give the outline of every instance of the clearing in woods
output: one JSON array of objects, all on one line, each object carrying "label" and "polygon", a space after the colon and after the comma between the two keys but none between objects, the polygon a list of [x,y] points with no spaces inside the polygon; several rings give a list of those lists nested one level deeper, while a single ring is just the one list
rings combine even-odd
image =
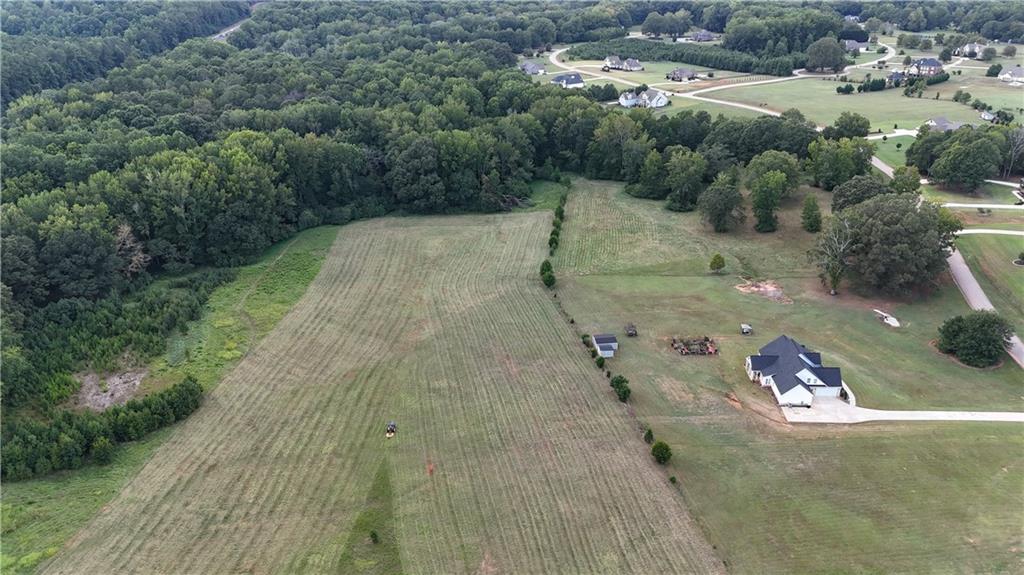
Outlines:
[{"label": "clearing in woods", "polygon": [[[574,179],[559,249],[554,259],[559,300],[583,331],[620,333],[620,349],[607,365],[630,379],[630,402],[638,418],[652,427],[655,438],[668,442],[675,452],[668,466],[698,523],[732,573],[1020,573],[1024,544],[1020,510],[1024,507],[1024,425],[991,423],[915,423],[812,427],[785,425],[770,395],[747,380],[743,359],[782,332],[822,352],[827,364],[839,366],[865,408],[1023,410],[1020,369],[1010,362],[988,371],[962,367],[940,355],[929,345],[943,319],[969,310],[948,277],[928,296],[899,301],[861,297],[845,284],[837,298],[826,296],[806,255],[815,237],[799,228],[802,194],[816,193],[823,208],[829,205],[828,195],[806,186],[782,203],[777,233],[757,234],[751,217],[737,230],[717,235],[701,224],[699,214],[667,212],[663,202],[635,199],[623,193],[623,184]],[[684,358],[670,349],[671,336],[710,336],[720,343],[720,356]],[[736,290],[740,275],[778,282],[790,304]],[[874,315],[873,307],[893,313],[904,325],[899,329],[885,328]],[[724,274],[710,274],[707,263],[716,252],[728,262]],[[635,322],[639,337],[622,337],[622,326]],[[739,335],[740,322],[753,324],[754,335]]]},{"label": "clearing in woods", "polygon": [[[386,571],[393,565],[411,573],[526,572],[658,572],[668,567],[685,572],[715,572],[722,568],[674,489],[646,454],[634,421],[617,401],[536,276],[552,219],[549,211],[496,216],[383,219],[343,227],[320,272],[298,304],[208,396],[203,406],[164,443],[141,471],[44,569],[48,573]],[[399,423],[398,437],[385,441],[383,424],[392,418]],[[377,531],[383,551],[367,549],[368,529]]]}]

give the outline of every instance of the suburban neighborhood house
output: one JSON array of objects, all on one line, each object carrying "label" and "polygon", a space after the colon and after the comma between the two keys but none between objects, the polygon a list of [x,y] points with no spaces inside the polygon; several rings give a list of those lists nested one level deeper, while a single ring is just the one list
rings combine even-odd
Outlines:
[{"label": "suburban neighborhood house", "polygon": [[785,407],[801,406],[810,407],[814,397],[840,397],[844,385],[839,368],[822,366],[820,353],[811,351],[798,342],[787,336],[781,335],[760,349],[758,355],[747,356],[746,369],[749,379],[763,387],[770,387],[779,405]]},{"label": "suburban neighborhood house", "polygon": [[551,83],[560,85],[563,88],[581,88],[584,86],[584,82],[580,74],[574,72],[555,76],[551,79]]},{"label": "suburban neighborhood house", "polygon": [[976,43],[968,43],[954,50],[954,55],[978,59],[980,59],[985,48],[987,48],[988,45]]},{"label": "suburban neighborhood house", "polygon": [[998,77],[1002,82],[1024,82],[1024,68],[1017,64],[1017,66],[1003,70]]},{"label": "suburban neighborhood house", "polygon": [[946,132],[958,129],[966,124],[962,122],[951,121],[944,117],[936,117],[928,120],[924,123],[932,130]]},{"label": "suburban neighborhood house", "polygon": [[619,56],[607,56],[604,61],[604,70],[642,71],[644,68],[642,64],[635,58],[627,58],[626,60],[622,60]]},{"label": "suburban neighborhood house", "polygon": [[542,75],[546,74],[545,68],[541,65],[534,62],[527,62],[520,64],[519,68],[524,72],[529,75]]},{"label": "suburban neighborhood house", "polygon": [[869,49],[869,42],[861,42],[851,39],[847,39],[843,41],[843,45],[844,49],[848,52],[859,51],[865,51]]},{"label": "suburban neighborhood house", "polygon": [[613,358],[615,352],[618,348],[617,338],[613,335],[607,334],[599,334],[592,337],[592,344],[597,351],[598,355],[603,358]]},{"label": "suburban neighborhood house", "polygon": [[654,89],[649,88],[639,93],[632,91],[624,92],[619,96],[619,105],[629,108],[635,107],[644,108],[660,108],[666,106],[669,102],[668,98],[664,93]]},{"label": "suburban neighborhood house", "polygon": [[681,68],[676,68],[664,76],[669,80],[679,82],[691,80],[695,79],[697,77],[697,73],[691,69],[679,67]]},{"label": "suburban neighborhood house", "polygon": [[923,58],[913,62],[907,69],[907,74],[912,76],[929,77],[937,75],[943,72],[943,66],[941,62],[934,58]]}]

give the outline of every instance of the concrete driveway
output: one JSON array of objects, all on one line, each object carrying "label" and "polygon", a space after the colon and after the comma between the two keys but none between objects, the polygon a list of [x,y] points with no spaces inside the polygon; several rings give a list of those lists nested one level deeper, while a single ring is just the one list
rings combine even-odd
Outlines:
[{"label": "concrete driveway", "polygon": [[845,424],[850,424],[877,421],[955,421],[1024,422],[1024,412],[937,411],[918,411],[878,410],[852,406],[837,398],[815,397],[811,408],[787,407],[780,408],[789,423]]}]

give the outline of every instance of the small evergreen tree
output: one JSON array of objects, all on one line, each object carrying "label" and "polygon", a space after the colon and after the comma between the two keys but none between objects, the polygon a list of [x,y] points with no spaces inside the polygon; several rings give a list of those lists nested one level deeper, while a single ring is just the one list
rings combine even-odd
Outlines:
[{"label": "small evergreen tree", "polygon": [[542,274],[542,281],[546,287],[551,288],[556,284],[556,278],[553,273],[549,271],[549,272]]},{"label": "small evergreen tree", "polygon": [[801,219],[802,226],[804,230],[813,233],[819,232],[821,228],[822,218],[820,209],[816,197],[813,193],[808,193],[805,197],[803,204]]},{"label": "small evergreen tree", "polygon": [[710,270],[714,273],[719,273],[725,266],[725,260],[721,254],[716,253],[711,259],[709,266]]},{"label": "small evergreen tree", "polygon": [[648,427],[645,431],[643,436],[643,440],[648,444],[652,444],[654,440],[654,435],[652,429]]},{"label": "small evergreen tree", "polygon": [[669,445],[662,441],[657,441],[652,446],[651,453],[656,462],[663,465],[667,464],[672,456],[672,451]]},{"label": "small evergreen tree", "polygon": [[548,259],[545,259],[542,263],[540,269],[540,274],[543,275],[546,273],[552,273],[553,271],[552,265]]}]

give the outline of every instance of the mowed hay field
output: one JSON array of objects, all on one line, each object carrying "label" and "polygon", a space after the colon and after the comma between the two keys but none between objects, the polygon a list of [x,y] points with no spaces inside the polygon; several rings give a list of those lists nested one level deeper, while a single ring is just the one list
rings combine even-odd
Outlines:
[{"label": "mowed hay field", "polygon": [[[1021,370],[1011,362],[992,370],[965,369],[938,353],[929,345],[943,319],[969,310],[948,278],[929,296],[897,301],[868,298],[845,286],[837,299],[825,295],[805,255],[814,237],[799,228],[801,194],[817,193],[824,208],[830,195],[806,187],[784,203],[777,234],[756,234],[750,216],[741,230],[716,235],[702,225],[696,213],[669,213],[661,203],[625,196],[621,183],[575,180],[555,262],[560,302],[584,332],[618,332],[621,346],[609,368],[630,378],[635,414],[674,449],[668,472],[678,478],[679,492],[731,573],[1009,573],[1024,569],[1024,523],[1024,426],[1012,424],[943,423],[798,426],[785,424],[769,394],[748,382],[742,359],[782,332],[821,352],[826,365],[838,365],[863,406],[876,408],[1009,410],[1024,411]],[[722,346],[719,357],[682,357],[669,348],[671,336],[713,336]],[[777,302],[736,291],[741,275],[776,280],[792,303]],[[905,326],[898,331],[883,327],[870,310],[876,307],[892,312]],[[715,252],[727,260],[725,274],[709,274],[706,265]],[[624,338],[622,325],[636,323],[640,336]],[[754,336],[738,335],[741,321],[754,324]]]},{"label": "mowed hay field", "polygon": [[[339,572],[480,573],[720,571],[722,567],[665,476],[647,456],[634,420],[615,398],[537,277],[552,219],[549,211],[497,216],[383,219],[343,227],[318,275],[297,305],[207,397],[203,406],[162,445],[137,476],[44,569],[50,573],[204,573]],[[386,441],[382,431],[387,420],[398,422],[399,436]],[[369,543],[369,529],[379,532],[380,546]]]}]

